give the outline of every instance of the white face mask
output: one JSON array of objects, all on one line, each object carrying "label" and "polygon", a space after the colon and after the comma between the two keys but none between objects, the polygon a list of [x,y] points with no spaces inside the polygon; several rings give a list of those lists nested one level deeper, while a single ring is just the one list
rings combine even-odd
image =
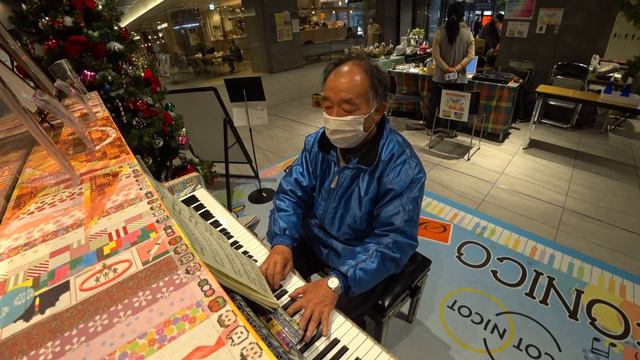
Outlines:
[{"label": "white face mask", "polygon": [[365,119],[375,111],[375,107],[368,114],[364,115],[337,117],[331,116],[324,112],[324,118],[325,132],[330,141],[338,148],[352,148],[359,144],[368,134],[363,128]]}]

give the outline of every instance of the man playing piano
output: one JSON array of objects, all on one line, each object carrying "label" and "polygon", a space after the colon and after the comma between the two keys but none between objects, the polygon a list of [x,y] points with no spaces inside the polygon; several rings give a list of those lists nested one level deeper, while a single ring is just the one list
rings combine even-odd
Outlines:
[{"label": "man playing piano", "polygon": [[294,268],[306,279],[323,269],[329,269],[328,275],[297,289],[289,295],[296,300],[288,309],[290,316],[302,310],[300,325],[305,330],[305,340],[309,341],[320,325],[323,336],[328,336],[331,311],[336,307],[363,328],[365,314],[380,296],[387,277],[402,270],[407,260],[417,247],[417,228],[426,175],[419,158],[404,137],[391,128],[385,115],[388,84],[387,74],[365,58],[348,57],[331,63],[326,67],[323,77],[323,93],[324,127],[306,138],[303,150],[281,181],[274,199],[267,237],[272,246],[269,255],[260,268],[270,286],[275,290]]}]

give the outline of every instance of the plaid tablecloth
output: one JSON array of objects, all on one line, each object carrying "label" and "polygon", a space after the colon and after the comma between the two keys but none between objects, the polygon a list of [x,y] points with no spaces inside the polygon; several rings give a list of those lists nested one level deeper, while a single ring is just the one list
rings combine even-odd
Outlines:
[{"label": "plaid tablecloth", "polygon": [[[467,85],[467,89],[480,91],[480,112],[486,114],[485,127],[485,132],[499,134],[501,139],[510,127],[515,108],[518,86],[507,85],[470,80]],[[428,96],[433,86],[430,75],[399,71],[390,71],[396,82],[396,93],[401,95],[420,96],[420,109],[422,112],[426,111],[428,102]],[[411,113],[417,112],[417,102],[392,102],[390,106],[393,113],[397,111]]]},{"label": "plaid tablecloth", "polygon": [[506,85],[472,80],[467,84],[467,89],[480,91],[480,113],[486,114],[485,127],[485,131],[490,133],[503,134],[510,128],[515,108],[518,86]]}]

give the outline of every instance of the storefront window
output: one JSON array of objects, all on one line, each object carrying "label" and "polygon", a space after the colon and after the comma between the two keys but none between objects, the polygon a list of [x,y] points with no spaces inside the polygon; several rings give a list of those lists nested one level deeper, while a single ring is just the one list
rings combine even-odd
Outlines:
[{"label": "storefront window", "polygon": [[246,44],[245,10],[240,1],[218,0],[209,3],[201,2],[193,7],[185,8],[184,4],[171,5],[156,14],[152,12],[132,30],[138,33],[141,44],[156,58],[161,75],[168,77],[169,82],[178,82],[198,77],[227,75],[236,71],[239,67],[250,70],[250,65],[243,55]]},{"label": "storefront window", "polygon": [[320,0],[298,0],[300,24],[300,38],[302,43],[308,45],[314,44],[347,40],[352,40],[365,37],[367,17],[375,15],[375,1],[351,0],[338,0],[334,1]]}]

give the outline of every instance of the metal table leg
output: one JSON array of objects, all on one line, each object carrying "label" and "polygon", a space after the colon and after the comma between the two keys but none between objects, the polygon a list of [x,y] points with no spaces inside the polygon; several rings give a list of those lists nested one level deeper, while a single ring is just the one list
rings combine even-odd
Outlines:
[{"label": "metal table leg", "polygon": [[540,121],[540,117],[542,113],[542,111],[544,100],[544,96],[538,94],[536,102],[532,116],[530,126],[528,132],[526,141],[522,148],[523,149],[527,149],[530,145],[531,137],[535,128],[536,123]]}]

